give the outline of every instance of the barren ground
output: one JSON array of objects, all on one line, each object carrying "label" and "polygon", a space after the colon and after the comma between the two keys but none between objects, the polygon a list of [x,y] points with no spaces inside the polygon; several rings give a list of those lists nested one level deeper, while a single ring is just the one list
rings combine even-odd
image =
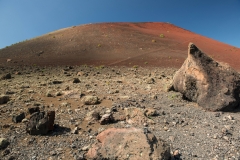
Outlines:
[{"label": "barren ground", "polygon": [[[56,67],[52,68],[42,67],[22,67],[11,68],[3,67],[0,74],[11,73],[14,78],[7,80],[2,80],[0,84],[1,92],[9,95],[12,99],[6,104],[0,105],[1,131],[1,137],[7,138],[11,144],[5,149],[1,151],[1,159],[79,159],[83,158],[89,147],[95,140],[96,135],[107,128],[114,127],[122,128],[134,126],[141,128],[147,127],[154,135],[170,144],[172,152],[176,150],[180,151],[182,159],[239,159],[240,140],[239,113],[207,112],[202,109],[194,103],[183,100],[181,94],[173,91],[166,92],[167,85],[169,84],[176,69],[156,68],[140,68],[89,66],[74,66],[73,69],[66,69],[70,67]],[[13,123],[11,119],[14,114],[18,114],[23,111],[27,114],[27,107],[39,106],[43,110],[56,110],[55,129],[46,136],[33,136],[26,133],[24,122],[20,123]],[[148,124],[130,124],[123,120],[105,125],[101,125],[97,122],[91,123],[85,120],[86,115],[93,110],[99,111],[100,115],[102,115],[109,110],[116,116],[124,116],[124,108],[132,107],[144,109],[151,108],[156,110],[158,114],[147,118],[153,120],[154,123]],[[84,105],[83,100],[86,95],[97,95],[100,99],[102,103],[94,105]],[[81,83],[73,83],[73,78],[79,78]],[[77,134],[72,133],[76,126],[80,129]],[[62,84],[51,84],[55,80],[62,81]],[[16,71],[21,73],[21,75],[13,75]],[[48,92],[54,97],[46,97]],[[56,97],[57,92],[62,94]],[[80,72],[80,76],[75,75]]]},{"label": "barren ground", "polygon": [[[11,79],[0,81],[0,94],[10,95],[10,102],[0,105],[0,137],[6,138],[10,143],[6,149],[0,150],[0,159],[84,159],[84,155],[95,140],[97,134],[110,127],[127,128],[133,126],[140,128],[146,127],[156,136],[166,141],[171,147],[171,151],[179,150],[181,159],[212,159],[216,160],[231,159],[240,159],[240,116],[239,111],[231,112],[211,112],[205,111],[194,103],[183,100],[182,95],[176,92],[166,90],[171,81],[173,75],[187,57],[187,47],[189,42],[193,42],[203,51],[215,59],[228,64],[239,71],[240,49],[202,36],[167,23],[109,23],[105,24],[94,24],[72,27],[54,32],[26,41],[18,43],[0,50],[0,77],[8,73],[12,75]],[[43,110],[55,110],[56,116],[54,130],[45,136],[33,136],[26,133],[25,128],[25,122],[17,123],[12,122],[12,116],[21,112],[27,113],[27,108],[39,106]],[[101,125],[97,122],[90,122],[84,119],[90,111],[96,110],[102,115],[111,111],[115,117],[124,117],[124,108],[131,107],[139,108],[144,111],[149,108],[157,110],[158,115],[146,117],[155,123],[130,124],[124,119],[105,125]],[[94,105],[84,105],[83,100],[86,95],[94,95],[100,97],[101,103]],[[73,83],[73,78],[79,78],[80,83]],[[61,81],[60,85],[51,83],[55,80]],[[73,132],[78,126],[78,134]],[[73,65],[73,69],[68,68]],[[53,96],[47,96],[47,93]]]}]

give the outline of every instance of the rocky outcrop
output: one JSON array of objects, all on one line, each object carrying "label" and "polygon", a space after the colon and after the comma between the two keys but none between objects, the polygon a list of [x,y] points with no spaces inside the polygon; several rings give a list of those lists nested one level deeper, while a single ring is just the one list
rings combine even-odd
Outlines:
[{"label": "rocky outcrop", "polygon": [[151,133],[146,130],[134,128],[127,128],[119,129],[115,128],[111,128],[104,131],[97,136],[98,142],[95,143],[86,155],[86,159],[118,159],[141,160],[161,160],[163,159],[168,160],[170,157],[170,150],[169,145],[162,141],[163,140],[158,139]]},{"label": "rocky outcrop", "polygon": [[41,112],[36,112],[32,114],[29,121],[26,126],[26,131],[31,135],[44,135],[48,133],[49,131],[53,130],[54,123],[55,117],[55,111],[50,111],[46,112],[45,111]]},{"label": "rocky outcrop", "polygon": [[230,111],[234,109],[239,106],[240,99],[239,95],[240,91],[240,75],[229,66],[225,64],[221,64],[215,61],[196,47],[194,44],[190,43],[188,50],[188,56],[181,68],[177,71],[173,78],[173,86],[174,90],[182,93],[186,99],[197,103],[206,110],[215,111],[221,110],[222,111]]}]

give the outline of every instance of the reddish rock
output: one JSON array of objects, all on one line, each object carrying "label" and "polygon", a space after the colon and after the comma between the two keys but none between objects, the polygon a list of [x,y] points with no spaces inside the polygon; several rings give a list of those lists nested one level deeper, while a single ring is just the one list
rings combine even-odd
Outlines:
[{"label": "reddish rock", "polygon": [[186,99],[197,103],[206,110],[215,111],[221,110],[222,111],[230,111],[234,109],[239,106],[240,99],[239,95],[240,91],[240,78],[239,74],[230,67],[225,64],[221,64],[215,61],[207,55],[198,49],[194,44],[190,43],[188,50],[188,56],[181,68],[175,73],[173,80],[173,86],[174,90],[182,93]]},{"label": "reddish rock", "polygon": [[153,134],[143,130],[144,129],[131,128],[127,128],[119,129],[115,128],[111,128],[104,131],[97,136],[98,142],[93,145],[86,155],[86,159],[118,159],[141,160],[159,160],[166,159],[166,160],[170,158],[170,147],[166,143],[161,140],[156,138]]}]

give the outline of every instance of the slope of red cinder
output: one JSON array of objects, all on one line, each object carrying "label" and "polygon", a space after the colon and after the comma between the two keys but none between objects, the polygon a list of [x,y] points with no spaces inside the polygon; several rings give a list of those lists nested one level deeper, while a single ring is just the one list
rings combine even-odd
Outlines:
[{"label": "slope of red cinder", "polygon": [[[0,50],[0,65],[40,65],[44,66],[53,65],[81,65],[85,64],[92,65],[119,65],[132,66],[136,65],[145,66],[174,67],[180,67],[187,56],[187,51],[188,43],[191,42],[197,46],[203,51],[218,61],[229,63],[235,69],[240,70],[239,59],[240,61],[240,49],[217,41],[194,33],[183,29],[168,23],[105,23],[84,25],[63,29],[23,42],[18,43],[6,48]],[[7,63],[7,59],[12,59],[12,61]],[[164,35],[164,37],[160,37],[160,33]]]}]

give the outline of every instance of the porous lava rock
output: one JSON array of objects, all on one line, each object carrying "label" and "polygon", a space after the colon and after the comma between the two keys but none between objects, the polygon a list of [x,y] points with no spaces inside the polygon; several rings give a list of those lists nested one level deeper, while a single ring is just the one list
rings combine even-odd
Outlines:
[{"label": "porous lava rock", "polygon": [[55,111],[45,111],[41,112],[36,112],[32,114],[29,120],[29,121],[26,126],[26,131],[31,135],[44,135],[48,133],[49,131],[53,130],[55,117]]},{"label": "porous lava rock", "polygon": [[231,111],[238,107],[240,99],[239,97],[240,89],[240,77],[238,73],[226,64],[221,64],[217,62],[204,53],[200,50],[192,43],[190,43],[188,49],[188,56],[181,68],[177,71],[173,78],[173,89],[182,93],[185,98],[191,101],[196,102],[202,107],[207,110],[214,111]]},{"label": "porous lava rock", "polygon": [[95,143],[89,150],[85,157],[88,159],[118,159],[141,160],[161,160],[163,159],[168,160],[170,157],[170,147],[166,143],[161,140],[156,138],[153,134],[144,129],[132,128],[110,128],[100,133],[97,137],[98,142]]}]

